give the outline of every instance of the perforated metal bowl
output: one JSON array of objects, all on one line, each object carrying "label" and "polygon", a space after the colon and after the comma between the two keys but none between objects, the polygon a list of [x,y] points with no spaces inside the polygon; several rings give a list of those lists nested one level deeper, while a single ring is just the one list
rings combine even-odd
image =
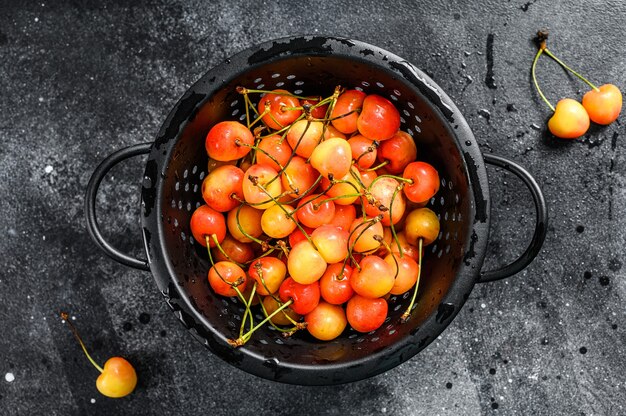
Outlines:
[{"label": "perforated metal bowl", "polygon": [[[380,48],[355,40],[321,37],[296,37],[265,43],[234,56],[211,70],[187,91],[168,116],[154,142],[132,146],[113,153],[95,171],[87,188],[86,211],[89,232],[106,254],[128,266],[151,271],[166,301],[186,327],[215,354],[234,366],[261,377],[294,384],[335,384],[358,380],[383,372],[409,359],[435,339],[453,319],[468,297],[475,283],[498,279],[516,273],[530,263],[541,247],[546,233],[547,211],[540,189],[530,174],[514,163],[494,156],[483,156],[465,120],[451,100],[433,81],[407,61]],[[337,84],[388,97],[401,112],[401,128],[413,136],[418,147],[418,158],[434,165],[442,177],[440,191],[428,204],[440,217],[441,229],[438,240],[427,248],[418,298],[409,323],[401,324],[398,319],[408,304],[408,295],[390,297],[389,316],[379,329],[365,335],[348,328],[338,339],[328,342],[316,341],[304,331],[286,339],[269,326],[257,332],[245,346],[234,350],[225,340],[236,336],[243,312],[241,302],[214,295],[207,282],[208,261],[206,250],[193,240],[189,227],[190,214],[202,203],[201,183],[207,172],[207,157],[203,144],[208,130],[220,120],[245,120],[244,102],[235,89],[238,85],[259,89],[283,88],[298,94],[324,95],[331,93]],[[480,273],[488,237],[490,205],[485,160],[511,171],[522,179],[530,190],[536,205],[537,221],[532,241],[522,256],[510,265],[496,271]],[[149,152],[142,189],[143,234],[147,260],[135,259],[120,252],[105,241],[99,230],[95,215],[96,193],[101,180],[111,167],[123,159]]]}]

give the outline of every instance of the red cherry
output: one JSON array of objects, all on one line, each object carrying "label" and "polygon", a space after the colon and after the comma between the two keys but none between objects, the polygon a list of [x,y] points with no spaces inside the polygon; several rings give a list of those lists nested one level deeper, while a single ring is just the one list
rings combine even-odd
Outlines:
[{"label": "red cherry", "polygon": [[223,121],[212,127],[206,137],[205,142],[205,147],[209,157],[218,161],[230,161],[242,158],[250,152],[251,148],[244,145],[254,145],[254,137],[248,128],[239,122],[233,121]]},{"label": "red cherry", "polygon": [[301,315],[305,315],[312,311],[319,304],[320,298],[320,290],[318,280],[310,284],[302,284],[298,283],[289,277],[280,285],[279,294],[281,301],[286,302],[291,299],[293,302],[290,306],[293,311]]},{"label": "red cherry", "polygon": [[212,208],[220,212],[227,212],[240,205],[240,201],[231,197],[235,194],[240,200],[243,199],[243,182],[244,172],[240,168],[230,165],[225,165],[217,168],[209,173],[202,183],[201,190],[204,201]]},{"label": "red cherry", "polygon": [[391,139],[400,127],[400,114],[393,104],[389,100],[377,95],[368,95],[363,102],[362,109],[357,121],[357,126],[360,134],[371,140],[377,140],[381,141]]},{"label": "red cherry", "polygon": [[332,304],[339,305],[345,303],[353,296],[354,292],[350,284],[350,278],[353,271],[352,267],[346,264],[345,266],[341,263],[336,263],[328,266],[325,273],[320,280],[320,289],[322,298],[327,302]]},{"label": "red cherry", "polygon": [[382,326],[386,318],[388,310],[388,305],[386,300],[381,298],[369,299],[355,294],[347,303],[346,313],[347,319],[352,328],[359,332],[366,333],[374,330]]},{"label": "red cherry", "polygon": [[215,234],[219,244],[223,241],[226,235],[226,223],[224,215],[206,205],[202,205],[193,212],[190,222],[190,226],[193,237],[200,245],[206,247],[206,237],[209,237],[210,243],[210,247],[215,247],[216,245],[211,236],[211,235]]},{"label": "red cherry", "polygon": [[347,90],[339,96],[331,113],[332,125],[338,130],[343,133],[348,134],[354,133],[357,129],[358,110],[362,107],[366,94],[357,90]]},{"label": "red cherry", "polygon": [[229,297],[237,296],[237,292],[233,286],[235,285],[240,292],[244,292],[246,285],[246,274],[239,266],[229,261],[222,261],[213,265],[209,271],[208,276],[208,281],[212,289],[218,294],[222,296]]},{"label": "red cherry", "polygon": [[292,123],[301,115],[302,111],[300,110],[289,110],[289,108],[299,107],[300,103],[298,99],[292,96],[282,94],[289,94],[286,90],[278,89],[270,93],[264,94],[261,98],[258,105],[258,110],[259,114],[263,114],[267,104],[270,108],[269,113],[263,116],[262,120],[270,129],[279,130]]},{"label": "red cherry", "polygon": [[379,147],[377,157],[382,162],[386,161],[390,162],[385,167],[391,174],[397,174],[403,171],[407,165],[415,160],[417,155],[417,149],[413,137],[407,133],[399,130],[393,137],[388,140],[383,141]]},{"label": "red cherry", "polygon": [[406,182],[403,190],[407,198],[411,201],[417,203],[427,202],[429,200],[438,192],[440,184],[439,176],[437,170],[431,165],[425,162],[412,162],[404,169],[403,176],[405,179],[409,179],[413,181],[412,185]]}]

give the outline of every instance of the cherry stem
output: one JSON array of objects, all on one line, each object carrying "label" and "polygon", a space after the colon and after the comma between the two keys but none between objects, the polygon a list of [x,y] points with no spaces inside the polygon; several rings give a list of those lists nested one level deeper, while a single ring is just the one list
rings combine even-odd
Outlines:
[{"label": "cherry stem", "polygon": [[256,288],[256,281],[252,288],[251,295],[249,301],[247,301],[239,289],[235,286],[234,288],[237,294],[240,299],[244,304],[246,308],[243,315],[242,322],[240,327],[239,336],[241,337],[249,314],[250,318],[250,326],[252,329],[253,325],[253,316],[250,307],[252,301],[255,294]]},{"label": "cherry stem", "polygon": [[97,364],[92,358],[88,352],[82,340],[79,335],[77,330],[71,322],[70,322],[68,313],[64,312],[61,312],[60,315],[63,320],[67,323],[72,333],[76,339],[79,343],[82,349],[86,356],[93,366],[101,372],[102,374],[105,370]]},{"label": "cherry stem", "polygon": [[374,171],[389,164],[389,160],[385,160],[385,161],[374,167],[373,167],[366,169],[361,170],[365,172]]},{"label": "cherry stem", "polygon": [[[389,209],[390,228],[395,242],[397,246],[399,251],[400,257],[403,257],[403,251],[396,233],[395,227],[394,223],[392,219],[392,209],[393,203],[398,192],[402,191],[403,185],[404,184],[400,184],[394,191],[390,204]],[[390,248],[389,251],[391,252]]]},{"label": "cherry stem", "polygon": [[418,243],[418,270],[417,277],[413,294],[411,301],[407,309],[401,317],[401,322],[404,323],[408,322],[412,308],[415,302],[418,290],[420,279],[422,267],[422,258],[423,238],[419,238]]},{"label": "cherry stem", "polygon": [[575,71],[558,58],[550,51],[549,51],[547,47],[546,46],[543,50],[546,54],[554,60],[560,65],[564,68],[572,73],[580,79],[586,83],[593,89],[597,91],[599,91],[599,89],[592,83],[587,79],[577,72]]},{"label": "cherry stem", "polygon": [[541,48],[540,48],[534,58],[531,71],[534,85],[543,101],[551,108],[553,112],[555,111],[555,107],[549,102],[541,90],[538,84],[536,76],[536,65],[539,58],[545,49]]},{"label": "cherry stem", "polygon": [[242,346],[256,330],[257,330],[274,316],[293,303],[292,298],[286,302],[282,304],[282,305],[269,315],[263,320],[251,329],[245,334],[236,340],[228,340],[228,342],[231,346],[236,347]]},{"label": "cherry stem", "polygon": [[[269,322],[272,327],[281,332],[286,333],[290,333],[298,329],[297,327],[297,323],[283,311],[283,315],[294,324],[294,328],[282,328],[273,323],[271,320]],[[264,316],[268,316],[267,310],[264,305],[263,302],[260,302],[260,305],[263,312]],[[283,302],[278,302],[281,303]]]}]

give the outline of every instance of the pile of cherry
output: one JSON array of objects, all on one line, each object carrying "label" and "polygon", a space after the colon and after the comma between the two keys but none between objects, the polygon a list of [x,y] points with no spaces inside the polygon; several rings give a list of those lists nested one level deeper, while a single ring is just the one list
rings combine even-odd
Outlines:
[{"label": "pile of cherry", "polygon": [[[439,189],[439,175],[435,168],[426,162],[416,160],[418,152],[413,137],[400,130],[400,113],[390,101],[380,96],[337,87],[329,97],[302,97],[283,90],[264,91],[237,87],[246,105],[246,125],[236,121],[222,121],[212,127],[206,137],[205,146],[209,158],[207,175],[201,187],[204,203],[191,216],[190,226],[194,239],[207,248],[211,266],[208,272],[208,282],[217,295],[239,298],[245,308],[238,337],[228,341],[233,346],[242,346],[258,328],[268,323],[287,337],[304,328],[318,340],[331,340],[339,336],[348,324],[358,332],[369,332],[380,327],[387,317],[389,296],[403,294],[413,289],[412,299],[401,320],[408,320],[416,300],[421,268],[423,248],[437,238],[440,226],[437,215],[425,206]],[[250,308],[257,304],[266,318],[255,324]]]}]

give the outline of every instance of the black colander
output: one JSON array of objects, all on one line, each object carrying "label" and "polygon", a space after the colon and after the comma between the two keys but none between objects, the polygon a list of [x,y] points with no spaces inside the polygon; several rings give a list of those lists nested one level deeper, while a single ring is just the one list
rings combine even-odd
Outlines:
[{"label": "black colander", "polygon": [[[465,119],[447,95],[428,77],[408,62],[382,49],[355,40],[321,37],[296,37],[265,43],[234,56],[208,72],[188,90],[168,116],[154,142],[132,146],[113,153],[95,171],[87,188],[86,209],[88,229],[95,241],[109,256],[126,265],[151,272],[166,301],[189,330],[215,354],[231,364],[255,375],[286,383],[320,385],[355,381],[383,372],[409,359],[435,339],[451,321],[467,299],[475,283],[499,279],[516,273],[528,265],[539,251],[546,234],[547,211],[540,188],[529,173],[514,163],[492,155],[482,155]],[[428,204],[440,217],[441,231],[437,240],[427,247],[418,297],[409,322],[401,325],[399,317],[409,304],[409,294],[389,298],[389,316],[378,330],[363,334],[348,328],[336,341],[318,342],[303,330],[288,339],[269,326],[257,331],[245,346],[235,349],[227,344],[226,338],[236,338],[244,310],[240,301],[214,295],[206,279],[209,264],[206,249],[193,240],[189,226],[192,211],[202,203],[201,184],[207,173],[207,157],[204,146],[206,133],[219,120],[245,120],[244,100],[236,91],[237,86],[268,90],[279,88],[306,95],[329,95],[337,85],[378,94],[390,99],[401,112],[401,129],[412,135],[418,147],[418,159],[434,164],[441,177],[441,189]],[[481,272],[488,237],[490,206],[485,160],[518,175],[531,191],[537,210],[536,227],[530,245],[518,260],[497,271]],[[112,166],[124,159],[149,152],[142,187],[142,226],[147,260],[140,260],[121,253],[105,241],[99,230],[95,215],[96,193],[101,180]]]}]

